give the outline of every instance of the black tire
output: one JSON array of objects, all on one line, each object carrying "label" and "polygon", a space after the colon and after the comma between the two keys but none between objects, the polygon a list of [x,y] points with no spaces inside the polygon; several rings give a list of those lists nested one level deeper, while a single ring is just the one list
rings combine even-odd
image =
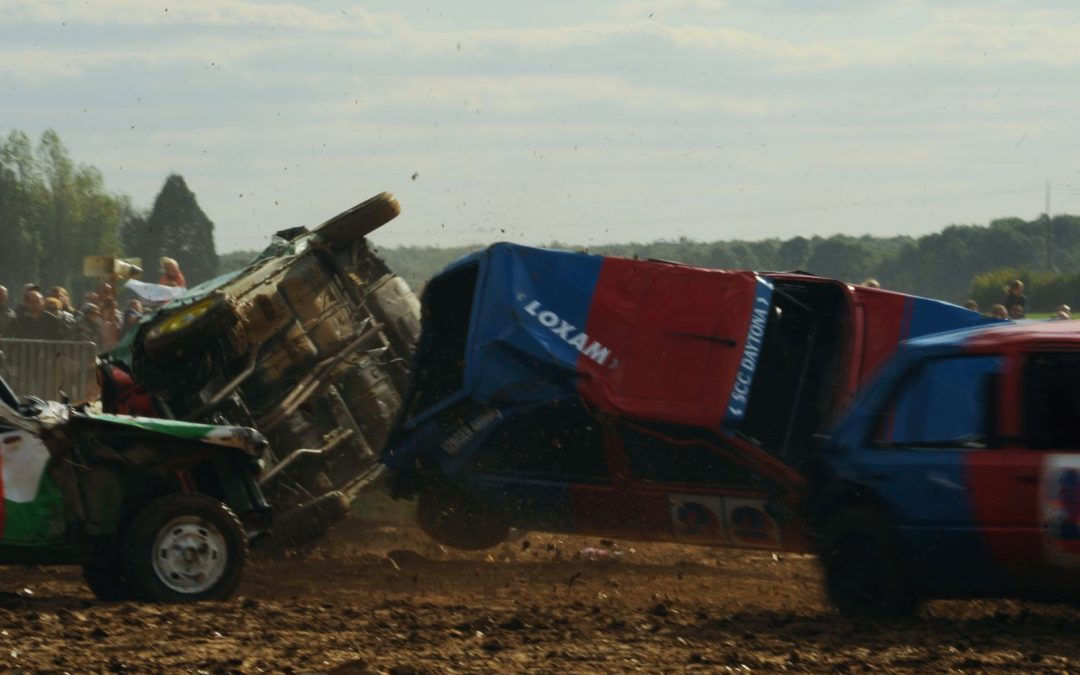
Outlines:
[{"label": "black tire", "polygon": [[417,522],[422,531],[437,542],[457,549],[473,551],[491,548],[505,541],[510,534],[510,526],[475,500],[453,490],[443,489],[421,493],[417,506]]},{"label": "black tire", "polygon": [[315,230],[324,240],[337,245],[348,244],[365,236],[397,216],[401,211],[400,205],[394,196],[388,192],[383,192],[338,215],[319,226]]},{"label": "black tire", "polygon": [[888,619],[910,616],[918,609],[919,600],[906,576],[898,547],[890,523],[878,510],[864,506],[849,506],[839,511],[827,522],[821,557],[824,569],[826,593],[831,603],[845,616],[855,618]]},{"label": "black tire", "polygon": [[206,495],[174,493],[158,498],[137,513],[125,535],[122,556],[124,575],[135,597],[147,601],[176,603],[226,599],[236,590],[247,555],[247,540],[239,519],[226,505]]},{"label": "black tire", "polygon": [[111,602],[129,600],[133,598],[132,592],[124,577],[119,562],[105,563],[95,563],[84,563],[82,567],[84,581],[97,599]]}]

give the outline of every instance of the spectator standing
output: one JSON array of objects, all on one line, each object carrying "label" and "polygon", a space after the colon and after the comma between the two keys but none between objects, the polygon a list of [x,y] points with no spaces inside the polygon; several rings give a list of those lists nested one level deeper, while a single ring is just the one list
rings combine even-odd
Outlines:
[{"label": "spectator standing", "polygon": [[81,324],[89,305],[93,305],[97,310],[100,300],[97,293],[92,291],[86,291],[83,296],[83,302],[75,313],[76,324]]},{"label": "spectator standing", "polygon": [[1009,316],[1008,311],[1003,304],[995,304],[990,308],[989,316],[996,318],[1008,320]]},{"label": "spectator standing", "polygon": [[974,312],[979,312],[978,303],[973,299],[969,299],[962,304],[964,308]]},{"label": "spectator standing", "polygon": [[1026,309],[1027,299],[1024,293],[1024,284],[1019,279],[1015,279],[1006,286],[1006,295],[1003,304],[1010,319],[1023,319],[1026,315]]},{"label": "spectator standing", "polygon": [[66,288],[57,286],[50,288],[45,295],[46,299],[51,298],[55,298],[59,301],[60,305],[61,318],[73,323],[75,318],[75,310],[72,305],[70,295]]},{"label": "spectator standing", "polygon": [[87,302],[82,306],[80,319],[76,327],[78,339],[96,343],[100,340],[101,334],[101,319],[100,308],[96,304]]},{"label": "spectator standing", "polygon": [[159,284],[172,287],[182,288],[187,289],[186,280],[176,260],[168,257],[162,257],[159,261],[162,273],[159,280]]},{"label": "spectator standing", "polygon": [[56,297],[44,297],[44,311],[48,314],[57,318],[61,318],[61,303]]},{"label": "spectator standing", "polygon": [[123,323],[123,317],[117,308],[114,296],[107,296],[102,299],[100,307],[99,337],[96,341],[99,350],[104,351],[112,348],[118,341]]},{"label": "spectator standing", "polygon": [[9,308],[7,303],[8,299],[8,289],[4,286],[0,284],[0,337],[6,337],[10,336],[16,316],[14,311]]},{"label": "spectator standing", "polygon": [[74,332],[75,328],[74,314],[64,311],[63,306],[62,299],[58,297],[49,295],[45,297],[45,312],[59,319],[63,327],[63,331],[65,335],[65,339],[69,339]]},{"label": "spectator standing", "polygon": [[49,340],[62,340],[66,338],[64,327],[61,319],[45,312],[45,299],[40,291],[32,289],[26,292],[21,307],[22,311],[14,321],[13,337],[24,339]]},{"label": "spectator standing", "polygon": [[22,316],[26,311],[26,303],[28,294],[32,291],[36,291],[40,294],[41,290],[37,283],[29,282],[24,284],[22,290],[22,301],[14,310],[17,318]]}]

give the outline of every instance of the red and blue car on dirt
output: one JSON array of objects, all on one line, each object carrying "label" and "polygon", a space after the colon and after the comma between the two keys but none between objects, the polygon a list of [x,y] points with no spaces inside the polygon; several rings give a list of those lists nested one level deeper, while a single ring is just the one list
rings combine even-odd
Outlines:
[{"label": "red and blue car on dirt", "polygon": [[423,330],[405,410],[382,456],[392,473],[391,491],[400,497],[418,496],[418,522],[435,540],[461,548],[484,548],[501,542],[511,527],[752,548],[810,550],[811,544],[797,514],[814,440],[850,402],[862,382],[907,338],[989,323],[989,319],[954,305],[799,273],[711,270],[676,264],[498,244],[454,263],[429,283],[423,297]]},{"label": "red and blue car on dirt", "polygon": [[925,597],[1023,596],[1073,600],[1080,588],[1080,327],[1072,321],[1046,321],[959,331],[913,340],[903,346],[838,425],[819,453],[821,467],[813,472],[811,531],[817,533],[829,597],[845,614],[896,615],[911,613]]}]

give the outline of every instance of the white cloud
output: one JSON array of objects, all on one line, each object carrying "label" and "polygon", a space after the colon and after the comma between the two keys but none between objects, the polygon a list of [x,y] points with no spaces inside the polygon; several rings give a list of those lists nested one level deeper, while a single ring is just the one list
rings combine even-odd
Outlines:
[{"label": "white cloud", "polygon": [[0,67],[13,77],[29,82],[37,82],[50,78],[69,78],[114,68],[118,64],[171,68],[180,65],[209,65],[212,61],[216,64],[243,59],[273,49],[273,45],[258,41],[238,41],[221,38],[193,36],[186,39],[174,39],[156,43],[151,50],[144,45],[122,44],[84,48],[68,45],[52,48],[13,48],[0,46]]},{"label": "white cloud", "polygon": [[298,4],[271,2],[252,2],[241,0],[183,0],[179,2],[150,3],[145,0],[112,0],[90,3],[83,0],[55,0],[48,2],[37,0],[0,0],[0,22],[79,23],[102,26],[192,25],[213,26],[253,26],[320,31],[362,30],[376,32],[392,27],[401,20],[392,14],[376,15],[359,6],[345,10],[320,12]]},{"label": "white cloud", "polygon": [[670,13],[687,11],[708,13],[719,12],[729,9],[731,3],[727,0],[635,0],[619,5],[615,10],[615,15],[625,18],[634,18],[639,19],[645,17],[663,16]]},{"label": "white cloud", "polygon": [[[1080,12],[1064,10],[1011,11],[964,8],[931,10],[926,21],[903,30],[869,36],[827,36],[810,29],[805,32],[811,39],[769,36],[767,27],[744,19],[746,15],[723,10],[728,4],[722,0],[666,0],[657,6],[709,11],[708,18],[697,22],[642,18],[648,3],[625,5],[614,14],[628,18],[608,22],[572,23],[542,27],[424,28],[396,13],[374,13],[359,7],[336,11],[320,11],[296,4],[250,2],[242,0],[191,0],[166,8],[140,0],[119,0],[90,4],[79,0],[45,3],[35,0],[0,0],[0,24],[14,25],[25,22],[84,24],[94,26],[170,26],[171,35],[198,41],[196,26],[274,28],[275,35],[243,33],[222,41],[233,51],[257,52],[299,40],[303,31],[322,32],[319,44],[353,53],[433,55],[457,53],[512,61],[514,54],[555,53],[573,48],[601,50],[644,48],[661,49],[663,44],[707,56],[734,56],[768,69],[806,71],[935,64],[980,67],[1011,63],[1059,66],[1080,65]],[[62,51],[59,65],[54,57],[42,65],[26,64],[36,75],[67,74],[81,66],[68,63]],[[194,56],[183,48],[142,49],[140,55],[157,63]],[[84,69],[113,58],[115,44],[79,55]]]},{"label": "white cloud", "polygon": [[[510,75],[506,76],[464,75],[460,76],[413,76],[397,79],[383,90],[366,92],[364,108],[407,108],[419,106],[441,111],[458,109],[471,113],[475,110],[485,115],[565,111],[591,103],[605,103],[627,111],[668,112],[708,112],[713,114],[753,117],[788,113],[792,100],[779,95],[766,97],[707,91],[690,91],[678,86],[645,86],[617,76],[563,75]],[[356,103],[352,98],[338,102],[337,108],[340,113],[356,112]]]},{"label": "white cloud", "polygon": [[[309,223],[384,187],[401,192],[407,213],[392,232],[447,242],[478,238],[477,225],[540,223],[539,238],[550,231],[595,238],[592,221],[610,224],[616,234],[601,238],[649,238],[654,223],[666,224],[670,236],[752,236],[696,226],[739,212],[757,233],[786,234],[817,227],[907,226],[913,214],[865,208],[938,185],[951,194],[974,195],[1024,179],[1072,175],[1080,139],[1072,121],[1077,97],[1071,66],[1080,65],[1080,11],[1010,9],[1007,3],[955,5],[946,10],[928,2],[862,3],[858,12],[799,12],[796,1],[769,0],[790,9],[771,15],[739,0],[676,0],[587,6],[582,12],[548,8],[523,18],[518,6],[484,16],[429,12],[423,3],[381,4],[393,11],[346,7],[345,13],[316,3],[193,0],[177,3],[0,0],[0,75],[6,87],[3,124],[35,134],[55,126],[79,160],[101,166],[111,184],[145,206],[169,170],[183,172],[230,247],[259,239],[280,226]],[[1001,215],[1008,204],[975,198],[956,202],[955,218],[969,221]],[[856,192],[862,206],[850,214],[836,192]],[[671,197],[676,194],[681,216],[672,217]]]}]

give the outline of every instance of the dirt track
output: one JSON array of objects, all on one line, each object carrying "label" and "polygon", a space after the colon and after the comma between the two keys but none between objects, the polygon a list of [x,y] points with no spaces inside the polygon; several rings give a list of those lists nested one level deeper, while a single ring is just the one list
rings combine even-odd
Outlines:
[{"label": "dirt track", "polygon": [[99,603],[82,586],[77,568],[7,568],[0,571],[7,593],[0,597],[0,665],[3,669],[227,671],[433,672],[526,670],[531,672],[821,670],[928,670],[959,669],[1078,670],[1080,658],[1075,635],[1078,613],[1065,607],[998,601],[931,603],[918,620],[889,625],[865,626],[842,620],[823,607],[815,563],[811,558],[572,538],[533,534],[487,553],[467,555],[444,551],[408,528],[353,529],[338,532],[334,544],[301,561],[254,561],[238,596],[228,603],[173,607]]}]

